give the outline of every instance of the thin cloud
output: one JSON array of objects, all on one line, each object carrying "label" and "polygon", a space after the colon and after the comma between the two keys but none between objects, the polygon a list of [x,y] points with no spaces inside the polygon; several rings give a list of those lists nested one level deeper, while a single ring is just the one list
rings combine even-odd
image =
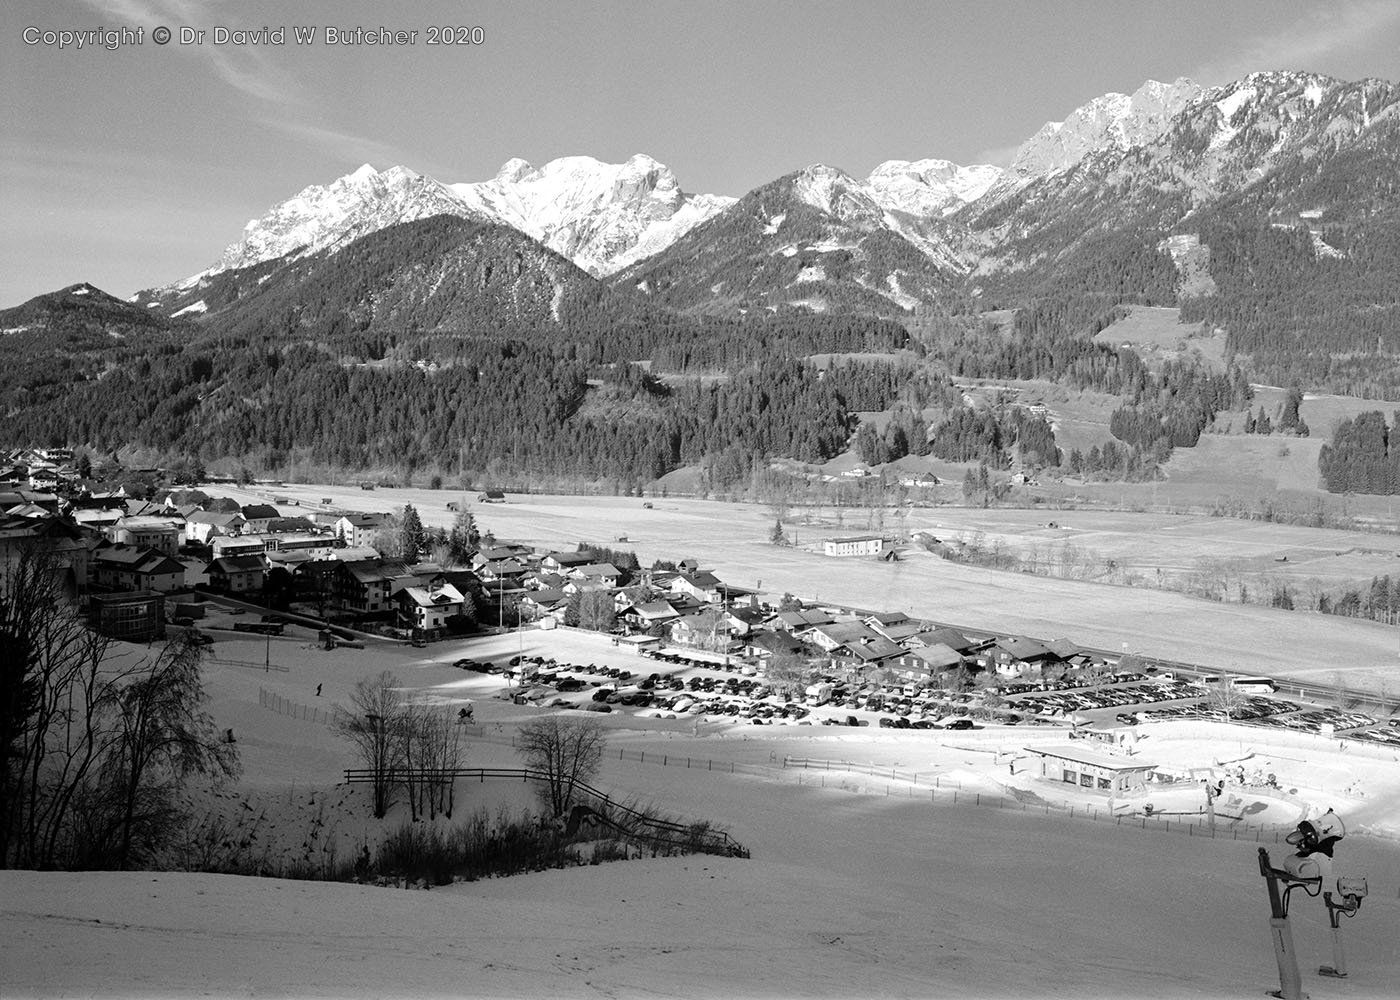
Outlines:
[{"label": "thin cloud", "polygon": [[1343,55],[1348,51],[1400,26],[1400,5],[1392,0],[1361,0],[1357,2],[1328,5],[1277,31],[1243,41],[1229,58],[1200,66],[1188,76],[1210,86],[1238,79],[1252,72],[1271,69],[1306,70],[1331,57]]},{"label": "thin cloud", "polygon": [[[305,104],[301,86],[295,78],[275,65],[265,50],[242,46],[216,47],[211,44],[177,45],[172,48],[183,57],[202,60],[221,81],[240,94],[275,105],[293,107]],[[211,15],[219,5],[212,3],[195,3],[190,0],[82,0],[92,9],[130,24],[151,29],[161,24],[177,31],[181,26],[198,27],[208,23]]]}]

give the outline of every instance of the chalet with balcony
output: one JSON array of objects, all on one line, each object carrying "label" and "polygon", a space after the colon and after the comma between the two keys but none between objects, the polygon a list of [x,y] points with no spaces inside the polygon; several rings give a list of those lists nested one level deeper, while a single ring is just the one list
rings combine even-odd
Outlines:
[{"label": "chalet with balcony", "polygon": [[462,614],[465,608],[465,597],[458,589],[450,584],[423,587],[410,586],[400,589],[394,596],[398,608],[400,621],[408,626],[430,630],[444,627],[448,618]]}]

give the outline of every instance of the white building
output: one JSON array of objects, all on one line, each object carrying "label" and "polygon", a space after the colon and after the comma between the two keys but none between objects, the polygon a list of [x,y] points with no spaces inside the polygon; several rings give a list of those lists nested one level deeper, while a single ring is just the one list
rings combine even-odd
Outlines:
[{"label": "white building", "polygon": [[823,541],[824,555],[838,557],[861,556],[881,556],[892,549],[892,542],[878,535],[867,535],[827,539]]}]

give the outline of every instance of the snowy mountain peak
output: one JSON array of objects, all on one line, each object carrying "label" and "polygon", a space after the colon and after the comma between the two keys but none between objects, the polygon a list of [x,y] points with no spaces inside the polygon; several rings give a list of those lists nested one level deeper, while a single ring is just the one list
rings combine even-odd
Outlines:
[{"label": "snowy mountain peak", "polygon": [[637,153],[620,164],[609,164],[585,155],[561,157],[535,168],[523,160],[509,160],[491,181],[451,185],[451,190],[462,202],[537,239],[597,276],[607,274],[664,248],[695,225],[733,203],[733,198],[709,195],[692,196],[684,192],[670,169],[646,154]]},{"label": "snowy mountain peak", "polygon": [[522,158],[511,158],[504,163],[498,171],[495,177],[496,181],[505,184],[517,183],[535,171],[534,167],[526,160]]},{"label": "snowy mountain peak", "polygon": [[1011,175],[1022,178],[1045,176],[1072,166],[1091,153],[1106,149],[1124,151],[1151,141],[1160,136],[1174,116],[1201,94],[1201,87],[1182,77],[1169,85],[1150,79],[1131,95],[1112,93],[1095,98],[1075,110],[1062,122],[1049,122],[1019,149],[1010,171]]},{"label": "snowy mountain peak", "polygon": [[883,162],[873,170],[865,183],[873,196],[885,209],[923,216],[945,215],[984,195],[1003,174],[1002,169],[991,165],[974,165],[963,167],[946,160],[929,158],[916,161],[892,160]]},{"label": "snowy mountain peak", "polygon": [[844,221],[858,214],[868,214],[873,210],[878,218],[880,211],[877,205],[859,182],[840,169],[824,164],[812,164],[793,175],[792,191],[796,199]]},{"label": "snowy mountain peak", "polygon": [[274,259],[333,249],[387,226],[440,214],[504,223],[544,243],[595,274],[606,274],[665,247],[693,226],[729,206],[734,199],[721,196],[685,194],[669,168],[640,152],[621,164],[607,164],[589,156],[562,157],[536,167],[520,157],[507,160],[490,181],[445,185],[401,165],[379,171],[368,163],[326,185],[311,185],[247,224],[239,241],[226,249],[218,263],[176,286],[187,289],[209,275]]},{"label": "snowy mountain peak", "polygon": [[219,262],[201,275],[180,284],[184,287],[202,276],[295,254],[303,254],[340,246],[385,226],[447,212],[475,217],[475,213],[463,211],[447,188],[406,168],[397,166],[380,173],[367,164],[325,186],[313,185],[272,208],[265,215],[246,224],[241,240],[226,249]]}]

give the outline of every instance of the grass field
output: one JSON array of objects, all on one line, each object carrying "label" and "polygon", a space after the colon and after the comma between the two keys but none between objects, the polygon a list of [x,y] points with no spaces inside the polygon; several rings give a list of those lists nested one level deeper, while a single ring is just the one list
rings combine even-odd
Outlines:
[{"label": "grass field", "polygon": [[1225,371],[1225,333],[1202,335],[1199,325],[1182,325],[1179,321],[1179,308],[1132,306],[1130,315],[1108,327],[1095,337],[1096,341],[1116,347],[1127,346],[1137,351],[1151,368],[1158,368],[1163,361],[1188,358],[1198,354],[1215,371]]}]

